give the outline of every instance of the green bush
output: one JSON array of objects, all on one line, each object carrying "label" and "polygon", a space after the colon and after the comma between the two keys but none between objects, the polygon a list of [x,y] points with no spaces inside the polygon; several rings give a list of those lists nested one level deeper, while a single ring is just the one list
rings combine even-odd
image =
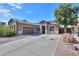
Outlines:
[{"label": "green bush", "polygon": [[10,37],[16,35],[16,34],[15,30],[14,30],[10,28],[2,28],[4,29],[0,29],[0,37]]}]

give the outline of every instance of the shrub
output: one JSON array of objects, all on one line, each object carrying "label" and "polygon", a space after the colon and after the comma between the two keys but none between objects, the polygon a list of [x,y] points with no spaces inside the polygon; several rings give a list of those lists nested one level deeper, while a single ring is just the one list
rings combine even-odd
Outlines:
[{"label": "shrub", "polygon": [[16,35],[16,34],[15,30],[14,30],[10,28],[4,28],[0,29],[0,36],[3,37],[10,37]]},{"label": "shrub", "polygon": [[0,24],[0,29],[4,28],[5,26]]}]

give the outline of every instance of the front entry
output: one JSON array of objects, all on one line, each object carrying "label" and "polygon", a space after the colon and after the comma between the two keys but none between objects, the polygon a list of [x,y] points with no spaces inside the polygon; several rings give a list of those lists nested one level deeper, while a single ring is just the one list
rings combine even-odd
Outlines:
[{"label": "front entry", "polygon": [[45,34],[45,26],[42,26],[42,33]]}]

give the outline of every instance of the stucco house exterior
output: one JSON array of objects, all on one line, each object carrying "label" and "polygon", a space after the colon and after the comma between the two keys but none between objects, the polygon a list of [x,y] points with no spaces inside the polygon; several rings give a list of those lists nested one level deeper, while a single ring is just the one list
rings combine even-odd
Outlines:
[{"label": "stucco house exterior", "polygon": [[[61,24],[59,28],[58,25],[56,21],[48,21],[42,20],[41,22],[37,23],[31,23],[27,21],[23,20],[20,20],[13,18],[9,20],[11,21],[8,22],[9,27],[14,29],[16,32],[16,34],[36,34],[34,33],[39,34],[37,33],[42,34],[60,34],[64,32],[63,26]],[[77,33],[78,32],[79,24],[76,26],[68,26],[67,31],[71,32],[70,31],[71,27],[72,28],[74,33]],[[79,18],[78,19],[79,21]]]},{"label": "stucco house exterior", "polygon": [[55,21],[44,21],[44,20],[40,22],[40,33],[53,34],[57,34],[58,33],[58,29],[57,22]]},{"label": "stucco house exterior", "polygon": [[24,20],[20,20],[12,18],[12,20],[11,18],[9,22],[8,23],[9,27],[14,29],[16,32],[16,34],[29,34],[38,33],[42,34],[49,33],[58,33],[58,30],[57,23],[53,21],[42,21],[36,24],[28,22]]},{"label": "stucco house exterior", "polygon": [[13,19],[9,19],[11,20],[8,22],[9,27],[14,29],[16,32],[16,34],[30,34],[35,32],[35,27],[37,26],[24,20]]}]

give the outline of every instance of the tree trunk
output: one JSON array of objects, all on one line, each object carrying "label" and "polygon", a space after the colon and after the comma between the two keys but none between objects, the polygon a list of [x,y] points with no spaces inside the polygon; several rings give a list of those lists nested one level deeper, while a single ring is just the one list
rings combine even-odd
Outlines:
[{"label": "tree trunk", "polygon": [[[59,21],[57,21],[57,23],[58,31],[59,31],[60,26],[59,25]],[[58,33],[59,33],[60,32],[58,32]]]},{"label": "tree trunk", "polygon": [[71,30],[71,34],[74,34],[73,29],[72,27]]},{"label": "tree trunk", "polygon": [[64,33],[66,33],[66,27],[64,27]]}]

